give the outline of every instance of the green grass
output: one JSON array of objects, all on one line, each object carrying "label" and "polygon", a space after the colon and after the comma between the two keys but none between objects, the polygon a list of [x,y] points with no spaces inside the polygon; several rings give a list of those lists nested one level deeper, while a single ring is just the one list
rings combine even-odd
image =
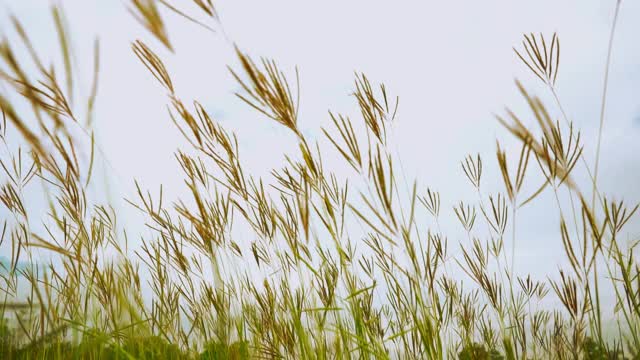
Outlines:
[{"label": "green grass", "polygon": [[[102,59],[97,41],[94,59],[79,59],[94,65],[93,87],[83,95],[72,67],[66,18],[59,8],[52,10],[63,67],[50,67],[35,51],[23,24],[13,18],[13,37],[0,43],[0,80],[7,91],[0,94],[0,140],[7,150],[2,153],[0,204],[9,217],[0,224],[0,245],[10,261],[3,261],[0,286],[0,358],[35,359],[217,359],[277,358],[298,359],[446,358],[461,359],[636,359],[640,354],[640,267],[635,256],[636,241],[628,242],[627,224],[637,216],[638,205],[610,199],[599,190],[597,179],[611,174],[598,174],[601,126],[597,141],[585,140],[566,114],[555,88],[560,65],[560,36],[526,35],[515,54],[556,101],[549,105],[516,82],[529,112],[515,113],[508,109],[496,119],[521,145],[513,154],[498,142],[495,160],[473,154],[462,160],[459,177],[465,177],[476,200],[446,204],[437,190],[406,178],[391,136],[399,101],[385,86],[357,73],[352,94],[357,114],[329,113],[330,126],[316,130],[323,140],[314,141],[298,128],[298,72],[286,73],[270,58],[257,61],[234,44],[239,66],[229,67],[241,90],[237,96],[256,112],[256,120],[283,126],[299,146],[267,177],[257,177],[244,167],[239,147],[243,137],[219,124],[199,101],[185,101],[177,91],[159,53],[170,55],[175,50],[162,14],[169,10],[209,31],[222,26],[211,1],[192,0],[192,12],[171,1],[130,0],[131,14],[156,38],[154,46],[139,40],[132,43],[133,55],[166,92],[171,121],[189,145],[176,151],[176,166],[183,174],[186,197],[167,199],[162,189],[149,191],[136,181],[137,196],[126,201],[145,216],[151,235],[134,244],[127,239],[141,237],[118,229],[118,213],[108,204],[97,203],[89,194],[96,149],[92,120]],[[556,239],[563,245],[568,266],[539,280],[515,271],[520,234],[516,224],[530,221],[519,210],[545,200],[543,193],[553,194],[547,208],[557,213]],[[46,217],[29,212],[24,193],[41,190],[49,203]],[[503,189],[496,194],[486,191],[483,163],[494,160]],[[594,167],[583,155],[591,142],[598,143]],[[326,157],[343,160],[347,173],[331,169]],[[446,216],[460,222],[457,231],[440,227]],[[52,262],[34,264],[35,254],[45,254]],[[613,304],[601,300],[604,293],[615,295]],[[249,231],[251,236],[238,237],[238,231]],[[577,179],[575,174],[588,174],[589,179]],[[586,193],[580,183],[593,187]]]}]

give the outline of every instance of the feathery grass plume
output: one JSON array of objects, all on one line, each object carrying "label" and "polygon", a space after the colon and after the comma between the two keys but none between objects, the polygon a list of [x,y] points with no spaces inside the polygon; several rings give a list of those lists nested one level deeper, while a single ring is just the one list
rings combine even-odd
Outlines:
[{"label": "feathery grass plume", "polygon": [[421,202],[428,211],[437,219],[440,213],[440,196],[439,192],[433,191],[428,188],[426,196],[419,198]]},{"label": "feathery grass plume", "polygon": [[166,27],[158,9],[156,0],[131,0],[128,10],[140,24],[151,33],[165,46],[173,53],[173,49],[169,39]]},{"label": "feathery grass plume", "polygon": [[174,94],[174,87],[168,72],[160,58],[140,40],[136,40],[132,45],[134,53],[150,72],[170,94]]},{"label": "feathery grass plume", "polygon": [[614,200],[610,200],[605,197],[604,202],[604,207],[605,219],[609,219],[608,223],[610,227],[610,230],[613,235],[612,239],[615,238],[615,234],[620,233],[622,229],[635,214],[640,206],[640,204],[636,204],[633,208],[628,208],[623,200],[616,201]]},{"label": "feathery grass plume", "polygon": [[509,173],[506,153],[501,148],[499,142],[497,144],[497,157],[499,166],[507,193],[510,200],[514,202],[522,186],[528,163],[531,150],[528,143],[523,143],[521,149],[520,155],[514,181],[513,182]]},{"label": "feathery grass plume", "polygon": [[[582,155],[583,146],[580,142],[580,131],[576,132],[571,123],[568,128],[568,140],[563,133],[559,123],[552,120],[546,108],[538,97],[531,97],[518,80],[516,83],[521,93],[526,100],[542,132],[541,140],[537,141],[536,137],[511,110],[507,109],[507,113],[511,122],[498,115],[495,116],[503,126],[524,144],[528,144],[528,148],[532,151],[545,176],[546,180],[543,186],[553,184],[558,185],[565,184],[574,190],[576,186],[569,175]],[[543,190],[541,189],[533,195],[537,195]],[[530,197],[527,202],[533,198]]]},{"label": "feathery grass plume", "polygon": [[475,159],[470,155],[467,156],[464,161],[460,162],[465,175],[478,191],[480,187],[480,182],[482,174],[482,161],[479,153]]},{"label": "feathery grass plume", "polygon": [[556,33],[553,34],[550,44],[548,45],[543,35],[540,33],[537,41],[535,35],[532,33],[528,35],[526,33],[522,42],[524,51],[526,52],[526,57],[521,54],[515,47],[513,49],[521,61],[541,80],[546,84],[550,86],[554,86],[556,81],[559,68],[560,52],[560,43],[559,38]]},{"label": "feathery grass plume", "polygon": [[500,193],[496,196],[489,196],[489,202],[491,206],[491,214],[492,216],[490,224],[494,231],[501,236],[503,236],[506,229],[508,217],[508,207],[505,198]]},{"label": "feathery grass plume", "polygon": [[36,85],[29,84],[17,79],[6,78],[11,81],[18,92],[23,96],[30,99],[39,108],[53,115],[54,120],[58,126],[61,126],[61,120],[57,117],[62,116],[67,116],[75,121],[75,119],[69,103],[59,87],[55,78],[51,74],[51,85],[41,81]]},{"label": "feathery grass plume", "polygon": [[297,126],[298,117],[299,93],[299,76],[296,68],[296,95],[295,99],[283,72],[279,69],[274,60],[269,60],[263,57],[261,60],[262,69],[260,69],[246,53],[241,52],[237,45],[235,49],[241,64],[242,70],[248,78],[248,81],[243,81],[238,73],[229,67],[230,72],[242,88],[245,94],[237,93],[235,94],[247,104],[269,118],[274,120],[288,128],[299,136],[301,135]]},{"label": "feathery grass plume", "polygon": [[[45,68],[19,19],[12,17],[12,22],[22,46],[26,49],[30,59],[34,64],[41,79],[36,81],[31,80],[24,69],[26,61],[19,61],[15,48],[5,39],[0,47],[0,56],[8,68],[0,70],[0,78],[16,92],[31,104],[37,127],[40,132],[44,133],[46,142],[52,142],[54,147],[59,146],[59,138],[57,133],[62,133],[69,141],[71,138],[68,119],[77,124],[77,119],[72,109],[73,103],[74,75],[72,71],[72,57],[70,43],[63,13],[58,7],[53,7],[52,12],[62,55],[66,82],[66,95],[57,77],[54,67]],[[42,140],[35,138],[35,134],[17,113],[8,99],[3,96],[1,100],[3,111],[13,123],[27,142],[41,159],[47,159]],[[97,69],[94,73],[94,81],[93,89],[97,92]],[[86,134],[90,133],[87,129],[79,127]],[[53,128],[49,127],[52,122]]]},{"label": "feathery grass plume", "polygon": [[382,96],[382,101],[379,100],[368,78],[363,74],[356,74],[356,78],[355,82],[356,88],[353,94],[356,98],[359,106],[362,117],[368,129],[381,144],[386,144],[387,141],[386,122],[391,122],[395,120],[400,99],[396,97],[394,105],[390,104],[385,85],[380,83],[380,92]]},{"label": "feathery grass plume", "polygon": [[475,207],[470,205],[466,205],[461,201],[458,206],[459,207],[454,207],[454,212],[460,222],[468,233],[471,231],[475,223],[476,216],[476,212]]}]

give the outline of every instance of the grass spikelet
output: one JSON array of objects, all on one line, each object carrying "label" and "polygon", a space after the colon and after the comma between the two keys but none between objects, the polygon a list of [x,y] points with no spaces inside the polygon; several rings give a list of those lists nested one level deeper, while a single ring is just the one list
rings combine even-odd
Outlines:
[{"label": "grass spikelet", "polygon": [[296,71],[296,86],[297,92],[295,98],[283,73],[273,60],[261,59],[262,70],[255,64],[248,55],[242,52],[236,47],[236,53],[240,61],[243,72],[248,77],[248,81],[243,81],[237,72],[230,68],[229,69],[234,77],[243,89],[245,94],[236,93],[236,95],[247,104],[269,118],[283,125],[293,131],[296,135],[300,135],[297,125],[299,97],[299,78],[297,69]]},{"label": "grass spikelet", "polygon": [[427,189],[427,195],[420,199],[421,202],[430,213],[437,219],[440,213],[440,194],[437,192],[430,190],[432,189]]},{"label": "grass spikelet", "polygon": [[160,58],[140,40],[136,40],[132,45],[132,48],[135,54],[138,58],[152,74],[161,84],[166,89],[172,94],[174,93],[174,88],[170,76]]},{"label": "grass spikelet", "polygon": [[399,103],[398,98],[391,109],[385,85],[383,84],[380,85],[380,92],[382,96],[382,101],[379,100],[379,96],[377,96],[370,81],[364,74],[356,75],[355,85],[356,89],[353,94],[357,100],[362,117],[368,129],[381,144],[386,144],[386,123],[395,120],[397,109]]},{"label": "grass spikelet", "polygon": [[560,43],[559,38],[555,32],[549,45],[541,33],[536,41],[536,35],[532,34],[525,34],[522,43],[525,55],[524,57],[517,49],[512,48],[520,60],[541,80],[547,85],[554,86],[556,81],[559,68],[560,52]]},{"label": "grass spikelet", "polygon": [[159,41],[171,51],[173,51],[164,22],[157,7],[157,2],[154,0],[131,0],[129,7],[129,11],[143,27],[153,34]]},{"label": "grass spikelet", "polygon": [[461,162],[461,165],[464,173],[469,180],[475,188],[479,190],[480,186],[480,182],[482,174],[482,162],[481,158],[479,154],[474,158],[470,155],[465,158],[465,160]]}]

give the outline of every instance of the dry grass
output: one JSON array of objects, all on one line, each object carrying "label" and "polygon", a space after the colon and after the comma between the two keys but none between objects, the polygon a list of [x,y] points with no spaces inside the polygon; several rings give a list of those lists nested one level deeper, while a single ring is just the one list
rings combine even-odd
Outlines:
[{"label": "dry grass", "polygon": [[[99,46],[96,40],[93,85],[88,94],[80,94],[70,61],[71,49],[63,13],[56,7],[52,13],[64,66],[58,71],[40,58],[19,21],[13,18],[16,42],[0,42],[0,80],[12,94],[0,96],[0,140],[7,150],[0,159],[0,202],[10,216],[0,223],[0,246],[10,252],[10,264],[1,264],[0,355],[19,358],[260,358],[331,359],[335,358],[584,359],[636,358],[640,352],[640,273],[634,243],[626,244],[626,226],[637,213],[638,206],[611,200],[597,190],[597,169],[591,180],[594,200],[590,203],[574,179],[574,170],[581,165],[592,174],[583,157],[585,142],[564,111],[554,89],[560,66],[560,38],[527,35],[516,53],[535,78],[542,80],[557,101],[554,110],[516,83],[530,111],[519,115],[508,109],[497,119],[522,144],[519,152],[510,155],[497,143],[496,157],[504,192],[487,195],[482,183],[484,161],[478,154],[465,158],[459,175],[467,178],[478,199],[446,207],[435,189],[397,181],[404,174],[388,144],[398,104],[384,85],[377,86],[364,75],[356,75],[353,95],[360,114],[357,118],[330,112],[331,127],[321,129],[329,143],[313,143],[298,129],[298,72],[294,72],[296,87],[291,87],[285,72],[271,59],[256,62],[236,47],[240,68],[230,70],[243,90],[236,95],[263,117],[292,131],[300,151],[286,156],[286,165],[264,178],[254,177],[241,161],[238,135],[226,129],[198,102],[183,102],[161,58],[141,40],[132,43],[133,54],[166,91],[171,119],[190,146],[175,153],[189,196],[167,201],[161,188],[156,195],[137,184],[137,198],[127,200],[144,215],[153,234],[134,247],[117,227],[117,213],[107,204],[98,204],[86,194],[93,167],[94,142],[91,127],[100,69]],[[553,192],[559,218],[558,241],[562,241],[569,266],[541,281],[517,273],[514,261],[519,236],[515,221],[536,221],[518,217],[518,209],[543,200],[539,194]],[[174,51],[159,5],[210,29],[194,17],[202,15],[217,22],[219,18],[212,1],[192,1],[201,14],[188,14],[168,1],[131,0],[129,10],[162,45]],[[30,214],[24,195],[42,183],[49,204],[46,220]],[[466,240],[452,246],[440,224],[442,216],[455,216]],[[333,150],[355,173],[348,176],[334,172],[322,161]],[[600,303],[603,286],[615,293],[615,304]],[[27,267],[39,251],[56,260]],[[242,243],[234,234],[238,228],[252,232],[251,240]],[[559,197],[571,198],[571,215],[564,212]],[[606,333],[603,320],[616,322],[618,331]],[[534,118],[535,129],[525,126],[524,116]],[[19,59],[15,47],[23,47],[28,57]],[[15,302],[20,289],[28,289],[25,299]],[[79,128],[89,141],[71,136]],[[451,275],[453,271],[467,274],[460,282]],[[30,61],[36,72],[25,71]],[[554,120],[559,111],[565,121]]]}]

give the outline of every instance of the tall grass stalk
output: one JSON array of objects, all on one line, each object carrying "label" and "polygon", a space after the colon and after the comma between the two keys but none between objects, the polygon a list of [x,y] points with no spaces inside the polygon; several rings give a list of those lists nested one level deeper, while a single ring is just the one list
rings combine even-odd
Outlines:
[{"label": "tall grass stalk", "polygon": [[[95,141],[93,122],[102,60],[98,40],[94,45],[92,84],[86,94],[79,85],[67,21],[61,8],[55,6],[51,12],[61,63],[41,57],[20,20],[12,18],[14,36],[0,41],[1,120],[0,125],[0,207],[5,217],[0,223],[0,247],[9,259],[0,264],[0,358],[218,359],[279,358],[296,359],[533,359],[636,359],[640,351],[640,269],[636,257],[637,241],[626,242],[639,205],[612,200],[596,188],[613,38],[620,5],[617,1],[609,45],[594,173],[583,156],[587,144],[565,111],[556,90],[560,61],[560,37],[526,34],[515,55],[555,98],[554,110],[516,81],[527,110],[496,115],[499,123],[519,142],[520,150],[511,154],[498,141],[495,158],[500,173],[486,174],[480,153],[463,158],[459,175],[471,184],[471,200],[458,201],[459,194],[444,194],[407,176],[395,133],[399,101],[386,86],[358,73],[353,83],[353,113],[328,112],[328,125],[316,130],[325,137],[317,139],[301,131],[300,90],[303,74],[296,69],[282,69],[275,60],[255,57],[227,38],[213,1],[129,0],[128,11],[152,37],[131,43],[132,56],[166,94],[168,117],[187,144],[175,151],[175,160],[182,175],[184,195],[171,198],[162,186],[152,192],[136,181],[134,196],[125,200],[144,217],[148,231],[143,237],[121,228],[120,213],[93,192],[94,164],[103,153]],[[246,166],[240,150],[243,130],[231,131],[209,113],[203,101],[184,99],[164,58],[179,56],[171,28],[164,18],[168,11],[197,26],[209,36],[224,36],[238,60],[228,68],[239,86],[238,100],[255,111],[256,121],[268,121],[287,130],[284,135],[297,145],[268,176],[257,176]],[[556,274],[545,274],[539,279],[516,270],[524,222],[536,222],[520,209],[545,200],[544,191],[553,191],[552,207],[558,207],[556,240],[562,245],[566,262]],[[584,165],[594,192],[589,203],[574,170],[578,162]],[[46,202],[45,214],[32,209],[25,194],[41,189]],[[493,175],[502,183],[498,193],[486,192],[486,177]],[[616,302],[601,302],[601,296],[611,288]],[[279,142],[265,139],[270,151],[275,153]],[[605,320],[618,325],[615,331],[604,327]],[[454,227],[446,226],[445,217],[453,219]],[[605,266],[607,278],[597,274]],[[568,197],[571,215],[563,202]]]}]

